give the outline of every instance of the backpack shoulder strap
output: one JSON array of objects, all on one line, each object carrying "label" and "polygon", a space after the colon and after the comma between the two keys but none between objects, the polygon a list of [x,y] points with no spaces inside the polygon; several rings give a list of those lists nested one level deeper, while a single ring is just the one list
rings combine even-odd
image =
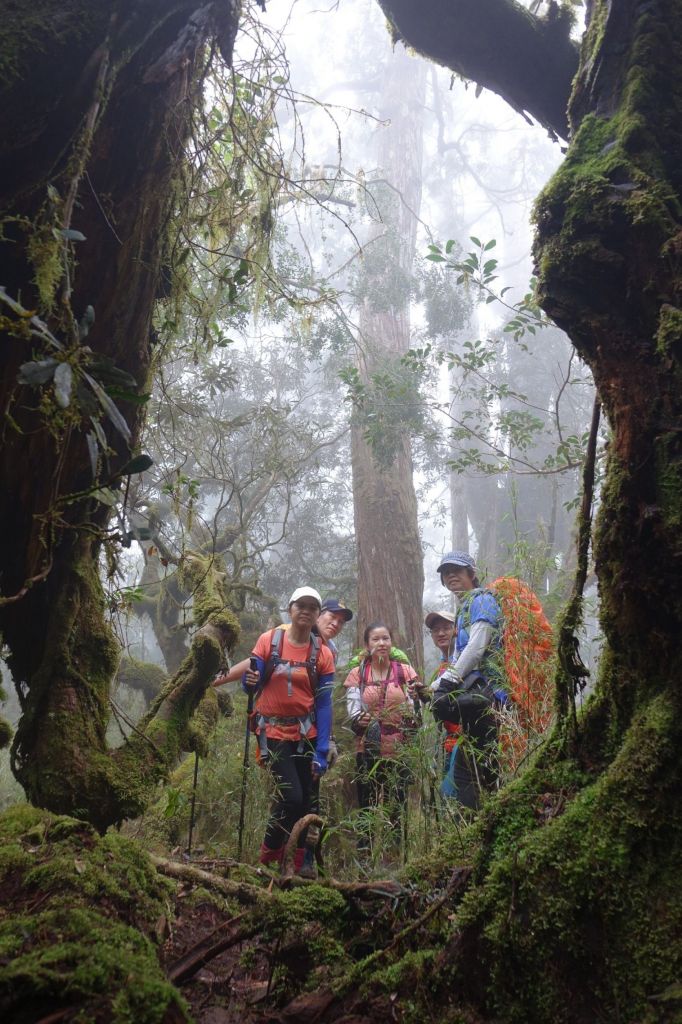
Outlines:
[{"label": "backpack shoulder strap", "polygon": [[358,666],[359,678],[359,686],[361,697],[364,691],[366,684],[365,678],[368,661],[367,657],[363,657],[360,661]]},{"label": "backpack shoulder strap", "polygon": [[399,686],[404,690],[406,683],[406,676],[405,671],[404,664],[399,661],[394,662],[396,669],[396,678]]},{"label": "backpack shoulder strap", "polygon": [[319,681],[319,659],[322,645],[320,636],[315,633],[311,633],[311,641],[309,650],[309,654],[306,665],[310,683],[313,694],[315,695]]},{"label": "backpack shoulder strap", "polygon": [[263,683],[264,686],[273,674],[275,668],[281,659],[284,637],[284,630],[280,627],[272,629],[270,652],[265,668]]}]

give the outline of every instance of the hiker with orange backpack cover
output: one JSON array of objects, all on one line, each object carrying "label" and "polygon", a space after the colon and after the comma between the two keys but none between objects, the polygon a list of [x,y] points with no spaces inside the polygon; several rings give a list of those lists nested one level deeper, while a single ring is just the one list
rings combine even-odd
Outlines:
[{"label": "hiker with orange backpack cover", "polygon": [[[356,740],[356,780],[359,809],[365,810],[378,804],[382,793],[396,841],[400,838],[399,825],[405,825],[404,813],[410,777],[409,767],[401,756],[401,746],[418,725],[415,708],[423,687],[416,672],[410,664],[391,659],[392,636],[389,627],[376,621],[366,628],[363,638],[366,649],[360,664],[352,669],[345,681],[347,711]],[[369,845],[365,835],[360,835],[359,849],[366,849]]]},{"label": "hiker with orange backpack cover", "polygon": [[[288,629],[272,629],[261,635],[253,648],[256,670],[249,669],[242,675],[245,692],[256,690],[254,725],[258,740],[258,758],[273,774],[277,787],[259,858],[262,863],[281,863],[285,846],[294,823],[312,810],[313,782],[327,770],[332,718],[332,691],[334,679],[334,662],[331,652],[312,631],[323,605],[320,596],[312,587],[302,587],[295,590],[289,601],[290,625]],[[297,871],[303,866],[305,833],[299,837],[294,863]]]},{"label": "hiker with orange backpack cover", "polygon": [[506,703],[507,696],[502,684],[501,659],[502,616],[499,603],[491,592],[481,588],[474,559],[465,551],[453,551],[444,556],[437,569],[443,585],[457,597],[458,607],[456,643],[450,666],[432,685],[433,694],[431,708],[436,720],[460,725],[460,736],[452,753],[449,771],[441,788],[443,795],[452,796],[465,807],[476,810],[480,805],[482,793],[495,787],[498,778],[497,763],[498,728],[494,712],[496,706]]}]

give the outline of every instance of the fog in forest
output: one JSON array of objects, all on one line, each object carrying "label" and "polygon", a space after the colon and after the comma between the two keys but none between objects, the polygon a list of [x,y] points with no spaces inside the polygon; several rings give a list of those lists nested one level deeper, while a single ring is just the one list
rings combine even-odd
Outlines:
[{"label": "fog in forest", "polygon": [[[213,169],[196,152],[195,206],[180,261],[189,290],[160,302],[156,319],[157,359],[142,448],[155,465],[132,480],[118,524],[125,548],[116,566],[101,563],[111,615],[126,655],[174,672],[185,655],[191,630],[193,594],[177,570],[186,552],[222,557],[243,629],[237,661],[263,629],[280,621],[293,588],[305,582],[361,611],[351,625],[364,626],[363,610],[392,593],[387,611],[414,661],[431,669],[437,657],[423,629],[423,609],[453,607],[435,572],[440,556],[453,547],[470,549],[485,579],[512,573],[530,582],[552,617],[570,589],[575,557],[574,519],[594,392],[589,374],[560,330],[544,320],[532,301],[532,201],[562,159],[562,146],[486,90],[482,91],[390,41],[380,9],[370,0],[325,5],[277,0],[258,21],[246,18],[237,40],[232,80],[206,82],[205,137],[218,155]],[[128,690],[122,674],[116,697],[128,723],[137,719],[147,703],[143,689]],[[414,523],[399,522],[383,501],[391,487],[415,510]],[[341,639],[342,659],[356,647],[359,636],[349,628]],[[221,165],[234,192],[228,203],[217,184]],[[110,726],[112,740],[131,727],[120,720]],[[19,711],[12,699],[5,710],[14,721]],[[585,615],[592,636],[594,612]]]}]

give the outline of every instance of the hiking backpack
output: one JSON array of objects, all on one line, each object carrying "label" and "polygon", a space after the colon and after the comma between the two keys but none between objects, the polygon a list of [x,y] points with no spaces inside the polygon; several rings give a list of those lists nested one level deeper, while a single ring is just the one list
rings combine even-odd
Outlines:
[{"label": "hiking backpack", "polygon": [[[285,633],[284,628],[278,627],[272,631],[270,654],[266,663],[262,686],[265,687],[278,665],[287,665],[291,668],[305,667],[307,671],[313,696],[316,692],[319,678],[318,663],[322,642],[319,634],[311,633],[307,659],[303,662],[297,661],[287,661],[281,658]],[[288,683],[288,695],[291,696],[291,680],[289,676]]]},{"label": "hiking backpack", "polygon": [[492,582],[490,589],[499,602],[503,621],[503,640],[504,670],[510,695],[517,706],[529,717],[541,716],[544,728],[548,724],[550,713],[548,695],[551,682],[551,659],[553,651],[553,631],[538,598],[526,583],[514,577],[500,577]]}]

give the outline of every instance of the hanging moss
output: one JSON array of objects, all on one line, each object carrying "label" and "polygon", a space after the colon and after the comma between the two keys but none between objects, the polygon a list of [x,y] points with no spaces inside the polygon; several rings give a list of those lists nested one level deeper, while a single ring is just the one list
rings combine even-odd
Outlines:
[{"label": "hanging moss", "polygon": [[214,689],[209,687],[193,715],[189,726],[190,748],[198,753],[202,758],[208,755],[210,739],[220,718],[220,708],[217,693]]},{"label": "hanging moss", "polygon": [[168,912],[169,884],[160,878],[136,844],[115,833],[100,838],[87,825],[67,818],[58,818],[29,806],[20,806],[0,816],[0,950],[0,1013],[18,1024],[26,1024],[63,1007],[73,1007],[82,1020],[105,1020],[123,1024],[159,1024],[172,1013],[176,1021],[187,1019],[183,1000],[164,976],[157,957],[154,935],[158,919]]},{"label": "hanging moss", "polygon": [[192,595],[194,623],[199,626],[207,622],[211,614],[220,612],[227,604],[227,595],[224,588],[225,582],[225,571],[218,556],[201,556],[192,552],[186,552],[178,567],[178,578],[181,588]]}]

